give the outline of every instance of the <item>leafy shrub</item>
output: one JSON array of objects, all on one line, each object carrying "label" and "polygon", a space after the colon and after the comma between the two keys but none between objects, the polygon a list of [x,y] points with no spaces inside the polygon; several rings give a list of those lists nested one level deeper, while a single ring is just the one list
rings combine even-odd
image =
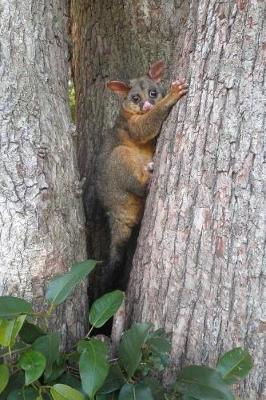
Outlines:
[{"label": "leafy shrub", "polygon": [[135,323],[123,335],[119,346],[117,359],[110,359],[108,345],[91,335],[92,329],[101,327],[116,313],[124,298],[124,293],[118,290],[106,294],[94,302],[90,309],[88,317],[91,327],[86,337],[79,341],[69,353],[60,351],[60,341],[57,333],[48,333],[42,323],[47,322],[56,307],[70,295],[75,286],[95,268],[97,262],[89,260],[73,266],[70,271],[63,275],[55,277],[48,285],[46,295],[47,309],[38,313],[34,312],[31,304],[22,299],[10,296],[0,297],[0,343],[1,347],[0,382],[0,400],[44,400],[48,399],[59,400],[164,400],[176,399],[189,400],[231,400],[235,398],[229,386],[236,383],[247,375],[252,365],[251,357],[244,349],[236,348],[225,354],[219,361],[215,369],[204,366],[189,366],[182,369],[171,389],[166,391],[154,376],[154,371],[163,371],[167,365],[170,348],[170,343],[162,329],[154,330],[151,323]]}]

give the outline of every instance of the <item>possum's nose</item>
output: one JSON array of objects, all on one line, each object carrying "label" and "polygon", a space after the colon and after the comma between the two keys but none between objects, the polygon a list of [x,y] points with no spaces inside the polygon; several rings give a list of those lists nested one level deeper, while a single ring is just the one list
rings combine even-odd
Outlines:
[{"label": "possum's nose", "polygon": [[152,105],[149,101],[145,101],[142,108],[143,111],[148,111],[153,107],[153,103]]}]

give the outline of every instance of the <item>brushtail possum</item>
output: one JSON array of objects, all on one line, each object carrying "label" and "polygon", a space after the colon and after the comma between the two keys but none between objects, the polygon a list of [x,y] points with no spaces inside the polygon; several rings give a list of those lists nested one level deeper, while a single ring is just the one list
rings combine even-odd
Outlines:
[{"label": "brushtail possum", "polygon": [[142,217],[147,189],[153,169],[153,156],[155,149],[155,139],[159,135],[162,124],[168,115],[171,109],[181,97],[187,93],[188,85],[183,81],[176,81],[172,83],[166,96],[158,84],[161,80],[166,66],[162,60],[151,65],[146,76],[131,80],[127,83],[123,81],[107,81],[107,87],[123,98],[121,110],[114,126],[106,138],[98,160],[97,173],[97,190],[99,199],[108,214],[111,233],[110,260],[112,266],[122,263],[124,246],[130,237],[133,227],[139,223]]}]

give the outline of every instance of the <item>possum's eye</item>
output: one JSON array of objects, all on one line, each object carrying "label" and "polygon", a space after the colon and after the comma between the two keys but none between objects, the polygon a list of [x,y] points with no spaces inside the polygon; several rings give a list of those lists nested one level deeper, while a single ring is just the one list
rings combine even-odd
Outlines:
[{"label": "possum's eye", "polygon": [[153,89],[149,91],[149,96],[152,98],[156,98],[157,96],[157,91],[154,89]]},{"label": "possum's eye", "polygon": [[131,99],[132,99],[134,103],[138,103],[140,100],[140,96],[136,94],[137,95],[132,95]]}]

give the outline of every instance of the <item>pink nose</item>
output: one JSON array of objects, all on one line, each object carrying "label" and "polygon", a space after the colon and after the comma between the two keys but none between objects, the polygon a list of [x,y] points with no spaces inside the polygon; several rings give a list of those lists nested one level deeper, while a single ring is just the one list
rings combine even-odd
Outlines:
[{"label": "pink nose", "polygon": [[153,106],[149,101],[145,101],[143,105],[143,111],[149,111]]}]

